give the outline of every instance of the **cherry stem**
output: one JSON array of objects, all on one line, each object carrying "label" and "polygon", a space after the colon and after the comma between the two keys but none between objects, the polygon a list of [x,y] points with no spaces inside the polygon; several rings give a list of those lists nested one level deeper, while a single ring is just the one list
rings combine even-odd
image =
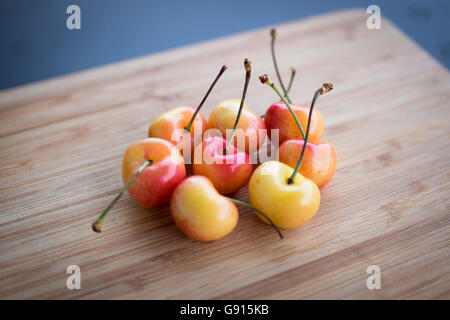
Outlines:
[{"label": "cherry stem", "polygon": [[291,68],[291,74],[290,79],[287,90],[287,94],[289,94],[290,91],[294,80],[296,74],[296,70],[293,68]]},{"label": "cherry stem", "polygon": [[306,137],[305,137],[301,153],[296,166],[292,174],[288,179],[287,182],[288,184],[292,184],[300,168],[307,144],[309,135],[311,120],[314,106],[318,97],[323,94],[333,89],[333,85],[330,83],[324,83],[320,89],[316,90],[316,91],[313,98],[309,112],[307,128],[306,133]]},{"label": "cherry stem", "polygon": [[225,66],[224,64],[213,82],[208,90],[200,103],[193,114],[188,124],[185,128],[186,131],[190,132],[191,127],[198,113],[202,107],[204,103],[208,97],[210,93],[221,76],[227,68],[226,64]]},{"label": "cherry stem", "polygon": [[246,72],[245,84],[244,87],[240,104],[238,112],[233,129],[230,136],[223,153],[226,155],[233,139],[240,120],[241,115],[246,95],[247,90],[251,75],[251,62],[247,59],[244,60],[244,65]]},{"label": "cherry stem", "polygon": [[271,37],[271,50],[274,67],[284,95],[289,102],[289,103],[293,103],[288,95],[288,89],[287,91],[282,80],[279,70],[275,53],[275,48],[274,48],[276,37],[276,31],[275,29],[271,29],[270,33]]},{"label": "cherry stem", "polygon": [[280,230],[279,229],[273,222],[265,213],[249,204],[245,202],[228,197],[225,198],[227,198],[233,202],[240,205],[247,207],[255,211],[260,214],[269,221],[280,237],[280,239],[282,239],[284,238]]},{"label": "cherry stem", "polygon": [[260,81],[264,84],[266,84],[273,88],[273,89],[278,95],[288,108],[290,112],[294,118],[303,138],[304,139],[305,139],[305,135],[301,125],[295,113],[292,109],[288,101],[284,98],[280,92],[274,84],[268,77],[267,75],[263,75],[259,77]]},{"label": "cherry stem", "polygon": [[107,214],[114,205],[119,199],[129,188],[144,169],[153,163],[153,161],[151,160],[146,160],[138,169],[135,175],[131,180],[121,191],[109,204],[102,213],[92,225],[93,232],[94,231],[100,233],[101,231],[101,226],[104,219]]},{"label": "cherry stem", "polygon": [[[292,86],[292,84],[296,74],[296,70],[293,68],[291,68],[291,75],[290,80],[287,90],[288,94]],[[265,116],[265,114],[264,114],[260,116],[260,118],[264,118]]]}]

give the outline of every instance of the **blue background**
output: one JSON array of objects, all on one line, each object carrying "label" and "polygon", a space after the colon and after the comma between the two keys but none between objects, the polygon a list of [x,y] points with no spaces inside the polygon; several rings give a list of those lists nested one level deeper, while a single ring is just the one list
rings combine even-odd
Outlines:
[{"label": "blue background", "polygon": [[[0,50],[1,56],[0,73],[0,89],[6,88],[159,51],[282,22],[294,20],[346,8],[359,7],[365,9],[372,3],[380,6],[382,15],[386,16],[448,68],[450,64],[450,0],[421,1],[381,1],[321,0],[317,1],[273,0],[223,1],[209,0],[169,0],[165,1],[145,0],[42,0],[38,1],[12,0],[3,0],[0,4]],[[81,30],[68,30],[66,26],[66,8],[71,4],[78,4],[81,9]]]}]

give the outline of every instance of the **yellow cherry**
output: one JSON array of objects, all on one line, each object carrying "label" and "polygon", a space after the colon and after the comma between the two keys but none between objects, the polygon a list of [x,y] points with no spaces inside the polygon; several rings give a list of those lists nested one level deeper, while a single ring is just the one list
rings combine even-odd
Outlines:
[{"label": "yellow cherry", "polygon": [[229,199],[219,194],[209,179],[203,176],[195,175],[186,179],[178,185],[173,194],[171,199],[170,210],[178,228],[187,236],[195,240],[206,241],[210,241],[217,240],[226,236],[234,229],[238,221],[238,211],[234,203]]},{"label": "yellow cherry", "polygon": [[[249,187],[249,195],[250,203],[256,208],[263,211],[273,222],[277,226],[283,228],[293,228],[301,226],[310,220],[318,210],[320,203],[320,191],[316,184],[298,173],[291,182],[289,179],[294,171],[294,169],[287,165],[277,161],[268,161],[259,166],[254,172],[250,180]],[[268,222],[265,218],[258,214],[263,221]]]}]

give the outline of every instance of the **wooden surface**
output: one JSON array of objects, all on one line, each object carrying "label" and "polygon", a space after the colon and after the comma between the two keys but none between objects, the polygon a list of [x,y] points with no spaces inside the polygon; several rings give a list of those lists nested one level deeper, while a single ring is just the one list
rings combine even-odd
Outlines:
[{"label": "wooden surface", "polygon": [[[276,99],[274,92],[259,83],[257,76],[265,72],[275,79],[269,48],[269,28],[199,44],[0,92],[0,298],[78,298],[170,298],[274,298],[278,299],[319,298],[431,298],[450,299],[449,207],[450,149],[449,139],[450,77],[449,72],[385,19],[380,30],[367,30],[365,11],[350,10],[278,26],[278,54],[283,75],[288,78],[291,65],[299,70],[291,97],[298,103],[309,103],[315,90],[325,81],[334,83],[335,90],[319,99],[317,106],[325,116],[325,140],[333,143],[339,155],[338,169],[333,180],[322,192],[322,202],[316,217],[302,228],[284,231],[285,239],[279,242],[276,233],[247,209],[240,208],[240,220],[235,231],[224,239],[213,243],[198,243],[185,237],[176,229],[167,208],[148,210],[137,207],[127,195],[120,200],[105,223],[102,235],[91,232],[91,223],[121,188],[121,161],[123,153],[129,144],[146,136],[149,124],[159,113],[180,105],[196,105],[223,63],[230,67],[217,85],[202,112],[205,116],[220,100],[240,96],[244,79],[242,61],[246,57],[252,61],[253,71],[247,101],[250,108],[260,114]],[[73,263],[81,267],[81,290],[66,290],[66,268]],[[381,290],[368,290],[366,267],[377,264],[381,269]],[[242,189],[235,197],[248,201],[247,189]]]}]

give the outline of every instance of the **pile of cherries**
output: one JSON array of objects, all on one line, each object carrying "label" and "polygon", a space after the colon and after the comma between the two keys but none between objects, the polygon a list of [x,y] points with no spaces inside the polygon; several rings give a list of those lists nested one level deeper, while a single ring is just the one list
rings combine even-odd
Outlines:
[{"label": "pile of cherries", "polygon": [[[274,50],[276,31],[271,29],[271,46],[274,65],[283,92],[281,93],[267,75],[259,76],[260,82],[273,88],[281,100],[270,106],[265,115],[261,117],[251,111],[245,103],[246,92],[251,76],[251,62],[245,59],[245,83],[241,99],[227,99],[213,109],[207,121],[199,111],[226,68],[224,65],[197,108],[179,107],[160,115],[150,126],[147,138],[131,144],[124,154],[122,168],[123,189],[107,207],[91,227],[100,233],[103,220],[112,207],[126,191],[137,204],[146,208],[154,208],[170,203],[170,210],[177,226],[187,236],[195,240],[210,241],[222,238],[231,232],[237,224],[239,215],[236,204],[252,208],[263,221],[272,225],[282,239],[280,228],[293,228],[301,226],[313,217],[320,205],[320,190],[333,178],[337,165],[337,153],[330,143],[320,142],[324,129],[324,122],[321,113],[313,108],[318,97],[332,89],[332,84],[326,83],[315,92],[310,107],[294,105],[288,95],[296,73],[293,69],[287,88],[283,83],[278,68]],[[262,147],[265,141],[273,142],[276,138],[280,145],[278,151],[279,161],[272,160],[261,163],[253,160],[250,154]],[[249,204],[227,196],[234,193],[248,184]],[[192,175],[186,177],[186,167],[192,159]]]}]

